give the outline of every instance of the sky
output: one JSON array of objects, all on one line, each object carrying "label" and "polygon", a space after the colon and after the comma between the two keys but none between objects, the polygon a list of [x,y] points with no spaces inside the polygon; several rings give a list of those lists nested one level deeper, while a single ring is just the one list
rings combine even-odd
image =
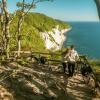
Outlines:
[{"label": "sky", "polygon": [[[97,12],[96,6],[93,0],[55,0],[52,2],[46,2],[48,1],[44,2],[38,3],[36,8],[33,10],[30,11],[33,12],[37,12],[46,14],[48,16],[52,17],[56,19],[59,19],[65,21],[97,21],[99,20]],[[21,1],[23,0],[8,0],[8,7],[10,12],[13,12],[16,8],[17,10],[16,3],[16,2]],[[33,0],[26,0],[28,3],[28,1],[30,2]]]}]

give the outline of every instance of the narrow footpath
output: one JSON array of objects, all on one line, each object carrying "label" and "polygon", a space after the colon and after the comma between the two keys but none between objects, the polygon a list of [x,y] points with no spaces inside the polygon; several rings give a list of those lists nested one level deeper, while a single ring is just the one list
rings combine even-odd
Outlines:
[{"label": "narrow footpath", "polygon": [[[0,100],[100,100],[100,98],[95,98],[92,90],[89,85],[88,85],[85,83],[81,74],[77,74],[72,77],[68,77],[68,75],[61,72],[59,72],[59,68],[57,71],[57,66],[51,66],[51,68],[52,70],[47,69],[47,66],[37,66],[29,64],[29,67],[28,65],[26,66],[19,65],[15,63],[10,63],[4,66],[0,66],[0,73],[4,72],[6,68],[11,69],[17,68],[18,65],[19,71],[2,82],[2,85],[0,82]],[[7,72],[6,73],[7,75]]]},{"label": "narrow footpath", "polygon": [[81,75],[79,74],[72,77],[73,78],[68,78],[67,90],[68,96],[68,100],[100,100],[99,98],[93,98],[93,92],[90,87],[86,84],[85,84],[83,79]]}]

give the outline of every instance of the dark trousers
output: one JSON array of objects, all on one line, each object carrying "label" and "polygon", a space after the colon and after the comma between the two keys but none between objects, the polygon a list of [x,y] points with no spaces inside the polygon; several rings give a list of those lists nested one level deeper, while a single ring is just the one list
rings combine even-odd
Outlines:
[{"label": "dark trousers", "polygon": [[73,76],[74,70],[75,72],[75,62],[69,62],[68,64],[68,68],[69,76]]},{"label": "dark trousers", "polygon": [[63,71],[65,74],[67,66],[65,62],[62,63],[63,67]]}]

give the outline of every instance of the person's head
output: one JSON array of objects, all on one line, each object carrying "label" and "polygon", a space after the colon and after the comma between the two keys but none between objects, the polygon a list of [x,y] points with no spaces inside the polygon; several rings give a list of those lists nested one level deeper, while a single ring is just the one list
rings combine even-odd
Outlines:
[{"label": "person's head", "polygon": [[72,50],[76,47],[73,45],[71,45],[70,48]]}]

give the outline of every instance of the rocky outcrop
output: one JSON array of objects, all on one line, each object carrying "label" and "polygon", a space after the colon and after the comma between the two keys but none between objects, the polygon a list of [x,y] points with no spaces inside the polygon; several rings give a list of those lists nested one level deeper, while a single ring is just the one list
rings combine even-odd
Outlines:
[{"label": "rocky outcrop", "polygon": [[64,29],[60,30],[58,25],[57,27],[56,25],[56,28],[54,28],[50,31],[48,32],[44,32],[40,33],[40,34],[43,39],[45,43],[45,47],[48,49],[58,50],[62,48],[63,44],[63,42],[64,42],[66,38],[64,34],[66,32],[70,30],[72,28]]},{"label": "rocky outcrop", "polygon": [[14,100],[12,94],[9,92],[8,92],[6,88],[1,85],[0,86],[0,100]]}]

